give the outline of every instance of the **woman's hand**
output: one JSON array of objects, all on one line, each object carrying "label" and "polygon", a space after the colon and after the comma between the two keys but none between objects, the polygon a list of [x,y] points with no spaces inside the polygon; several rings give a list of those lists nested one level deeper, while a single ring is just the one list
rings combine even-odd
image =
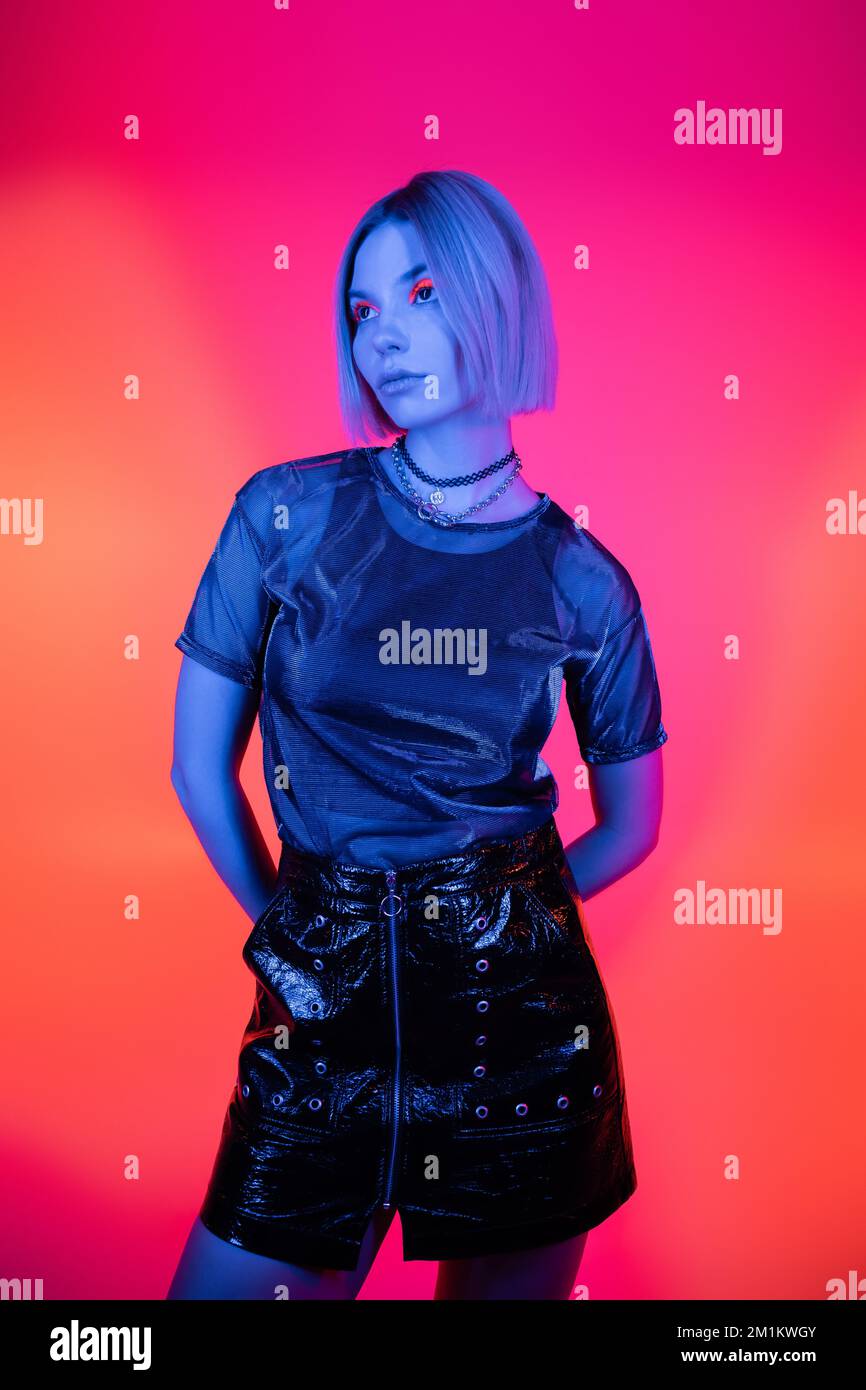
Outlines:
[{"label": "woman's hand", "polygon": [[584,901],[626,874],[647,858],[657,844],[663,801],[662,747],[633,759],[613,764],[588,764],[591,799],[596,816],[596,825],[565,848],[565,854],[581,896]]}]

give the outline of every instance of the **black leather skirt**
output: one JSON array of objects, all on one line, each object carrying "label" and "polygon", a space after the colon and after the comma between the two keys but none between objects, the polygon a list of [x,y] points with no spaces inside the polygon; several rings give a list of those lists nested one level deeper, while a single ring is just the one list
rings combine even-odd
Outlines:
[{"label": "black leather skirt", "polygon": [[562,1240],[599,1224],[629,1198],[637,1186],[616,1025],[586,928],[583,906],[553,818],[534,831],[510,841],[481,842],[469,852],[389,870],[338,863],[283,845],[277,889],[243,946],[243,958],[256,978],[256,993],[200,1219],[213,1233],[247,1250],[290,1262],[354,1270],[369,1219],[380,1205],[400,1211],[404,1259],[431,1261],[521,1250]]}]

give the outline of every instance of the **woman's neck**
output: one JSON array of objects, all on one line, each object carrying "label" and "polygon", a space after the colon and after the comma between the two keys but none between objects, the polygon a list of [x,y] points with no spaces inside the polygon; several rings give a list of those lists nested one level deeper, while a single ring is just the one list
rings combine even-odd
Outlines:
[{"label": "woman's neck", "polygon": [[[490,429],[488,442],[480,429],[457,441],[452,449],[442,437],[431,443],[428,431],[407,431],[406,447],[415,464],[431,477],[450,477],[478,472],[507,455],[512,447],[509,431]],[[501,496],[466,519],[472,521],[495,521],[512,519],[527,512],[538,503],[538,496],[520,472]],[[440,505],[447,513],[456,514],[484,500],[513,473],[517,460],[512,457],[502,468],[482,479],[467,485],[442,488],[446,498]],[[378,461],[398,489],[407,496],[406,486],[397,470],[393,449],[386,445],[377,454]],[[411,487],[427,501],[435,486],[418,478],[404,462],[403,467]]]}]

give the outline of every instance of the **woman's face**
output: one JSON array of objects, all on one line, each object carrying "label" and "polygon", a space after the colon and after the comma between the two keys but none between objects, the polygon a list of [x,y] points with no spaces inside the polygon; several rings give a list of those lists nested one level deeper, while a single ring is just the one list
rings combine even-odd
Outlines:
[{"label": "woman's face", "polygon": [[[354,322],[353,356],[358,369],[397,428],[403,430],[440,421],[468,405],[459,367],[457,341],[445,318],[414,227],[400,218],[382,224],[367,235],[357,253],[349,293],[349,310]],[[408,373],[410,379],[387,386],[385,373]]]}]

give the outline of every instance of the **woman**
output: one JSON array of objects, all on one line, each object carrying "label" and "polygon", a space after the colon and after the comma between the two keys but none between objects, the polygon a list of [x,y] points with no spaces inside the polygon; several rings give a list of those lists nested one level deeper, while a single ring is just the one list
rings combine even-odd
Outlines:
[{"label": "woman", "polygon": [[[661,702],[646,623],[630,574],[598,540],[520,478],[509,416],[554,405],[557,353],[546,280],[531,239],[506,199],[482,179],[462,172],[426,172],[374,205],[355,228],[341,263],[335,295],[342,412],[350,436],[398,434],[389,450],[354,447],[260,469],[238,491],[183,627],[172,782],[214,866],[255,923],[242,951],[257,986],[207,1193],[169,1292],[169,1298],[354,1298],[396,1210],[400,1210],[405,1259],[439,1260],[437,1299],[568,1299],[587,1234],[629,1198],[636,1182],[617,1030],[587,931],[582,902],[641,862],[656,843],[661,806]],[[554,823],[558,791],[540,752],[555,719],[562,685],[589,776],[597,824],[565,850]],[[236,775],[258,709],[265,775],[283,849],[276,871]]]}]

